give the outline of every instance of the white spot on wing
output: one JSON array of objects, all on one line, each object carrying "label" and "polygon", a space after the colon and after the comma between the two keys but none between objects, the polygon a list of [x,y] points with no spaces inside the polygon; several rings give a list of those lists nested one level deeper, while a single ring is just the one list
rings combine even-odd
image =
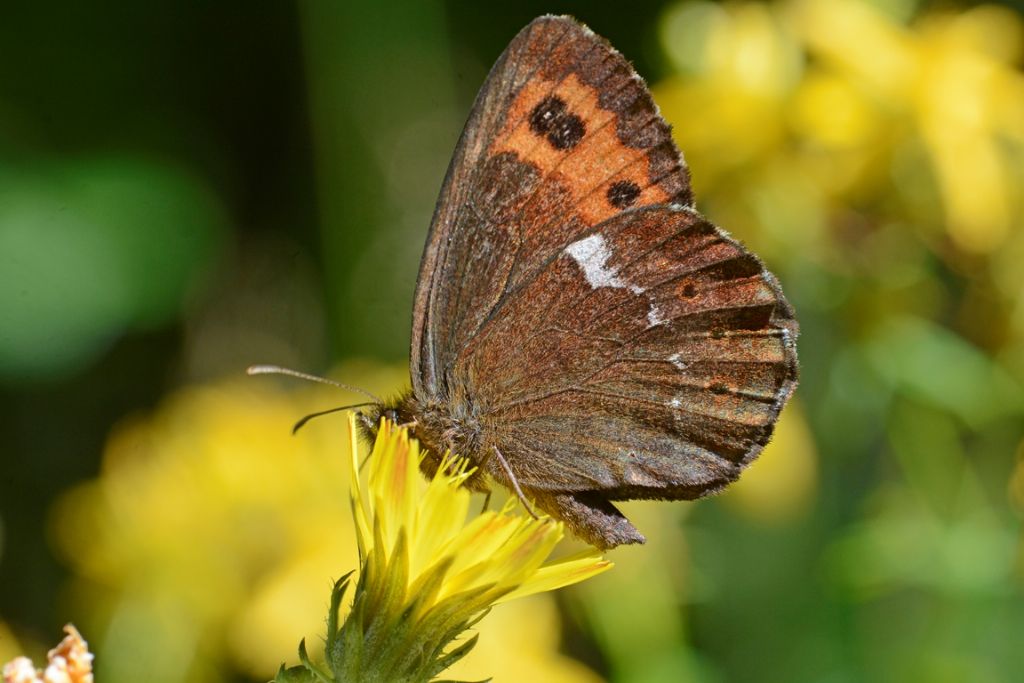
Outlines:
[{"label": "white spot on wing", "polygon": [[593,234],[566,247],[565,252],[571,256],[581,268],[588,283],[593,288],[606,287],[625,288],[636,294],[643,293],[644,289],[627,283],[619,277],[615,269],[609,267],[607,263],[611,256],[604,237],[598,234]]},{"label": "white spot on wing", "polygon": [[687,368],[687,364],[682,359],[681,353],[677,352],[669,356],[667,360],[680,370],[684,370]]},{"label": "white spot on wing", "polygon": [[786,348],[792,348],[795,346],[793,338],[791,333],[789,329],[785,327],[781,328],[783,344]]},{"label": "white spot on wing", "polygon": [[648,310],[647,317],[649,327],[653,327],[666,322],[666,319],[662,317],[661,313],[656,304],[651,303]]}]

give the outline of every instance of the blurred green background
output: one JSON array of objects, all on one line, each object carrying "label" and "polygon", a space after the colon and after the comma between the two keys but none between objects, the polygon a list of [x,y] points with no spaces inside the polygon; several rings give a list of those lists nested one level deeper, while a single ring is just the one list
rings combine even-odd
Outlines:
[{"label": "blurred green background", "polygon": [[613,42],[647,79],[689,162],[700,210],[756,250],[779,277],[801,320],[802,383],[772,445],[733,492],[702,503],[629,506],[650,545],[611,552],[616,570],[528,607],[501,607],[487,620],[476,673],[504,681],[970,681],[1013,682],[1024,672],[1024,555],[1020,544],[1024,491],[1024,12],[1023,4],[845,0],[717,3],[692,1],[459,3],[420,2],[183,3],[162,1],[103,5],[7,3],[0,27],[0,662],[23,650],[38,657],[66,621],[77,623],[97,654],[98,681],[265,681],[305,634],[316,641],[331,581],[354,563],[343,477],[344,421],[327,418],[296,440],[287,431],[302,413],[342,403],[346,395],[240,376],[251,362],[272,362],[328,374],[380,393],[407,383],[409,317],[418,261],[440,183],[474,94],[505,43],[534,16],[571,13]]}]

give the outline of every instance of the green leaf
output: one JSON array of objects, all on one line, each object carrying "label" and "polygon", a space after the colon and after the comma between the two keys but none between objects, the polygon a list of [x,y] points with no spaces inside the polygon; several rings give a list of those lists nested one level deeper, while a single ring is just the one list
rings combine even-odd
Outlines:
[{"label": "green leaf", "polygon": [[176,319],[192,292],[201,287],[218,253],[227,224],[221,205],[204,181],[183,169],[134,156],[93,158],[25,168],[15,176],[5,176],[0,184],[0,290],[4,297],[0,312],[0,376],[28,379],[74,373],[91,362],[128,329],[154,329]]},{"label": "green leaf", "polygon": [[1024,414],[1024,390],[1005,368],[954,332],[926,320],[909,316],[899,316],[883,322],[864,346],[866,355],[878,374],[899,391],[957,416],[976,429],[995,420]]}]

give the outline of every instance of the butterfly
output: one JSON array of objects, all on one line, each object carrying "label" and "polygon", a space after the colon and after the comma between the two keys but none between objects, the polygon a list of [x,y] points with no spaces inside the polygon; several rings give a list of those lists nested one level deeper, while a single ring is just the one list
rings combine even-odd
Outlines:
[{"label": "butterfly", "polygon": [[448,170],[430,228],[418,276],[411,341],[411,392],[360,413],[359,425],[372,438],[382,416],[407,426],[428,451],[421,467],[430,477],[448,450],[469,459],[477,471],[465,485],[480,492],[502,484],[600,549],[646,540],[612,502],[633,499],[691,500],[716,492],[735,480],[769,441],[774,424],[797,383],[797,321],[778,284],[759,259],[694,209],[688,170],[643,80],[610,44],[570,17],[542,16],[524,28],[501,55],[480,90]]}]

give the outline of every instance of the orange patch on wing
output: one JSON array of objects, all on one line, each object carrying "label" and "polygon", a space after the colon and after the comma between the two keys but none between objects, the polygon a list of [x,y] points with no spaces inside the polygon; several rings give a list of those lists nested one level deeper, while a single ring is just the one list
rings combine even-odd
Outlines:
[{"label": "orange patch on wing", "polygon": [[[597,89],[582,83],[575,73],[558,83],[537,78],[525,84],[510,107],[504,128],[494,141],[490,154],[512,152],[520,159],[537,167],[542,175],[568,189],[576,206],[576,213],[588,224],[592,225],[618,214],[622,209],[611,205],[607,196],[608,190],[615,182],[630,181],[640,189],[640,194],[631,205],[636,206],[666,202],[671,198],[665,191],[650,182],[649,163],[645,150],[627,146],[618,139],[616,113],[600,107]],[[551,94],[565,102],[567,112],[579,117],[585,127],[584,137],[569,149],[558,149],[530,127],[530,116],[536,106]]]},{"label": "orange patch on wing", "polygon": [[551,145],[544,135],[537,134],[530,126],[530,116],[536,106],[548,96],[559,97],[566,105],[567,111],[580,117],[586,128],[585,139],[590,136],[592,130],[602,122],[593,115],[613,116],[610,112],[604,112],[598,106],[597,91],[580,83],[575,74],[570,74],[567,78],[558,83],[540,79],[531,80],[525,84],[511,107],[503,131],[496,137],[491,153],[513,152],[520,159],[531,163],[538,167],[543,175],[551,173],[570,155],[574,152],[575,148],[560,150]]}]

